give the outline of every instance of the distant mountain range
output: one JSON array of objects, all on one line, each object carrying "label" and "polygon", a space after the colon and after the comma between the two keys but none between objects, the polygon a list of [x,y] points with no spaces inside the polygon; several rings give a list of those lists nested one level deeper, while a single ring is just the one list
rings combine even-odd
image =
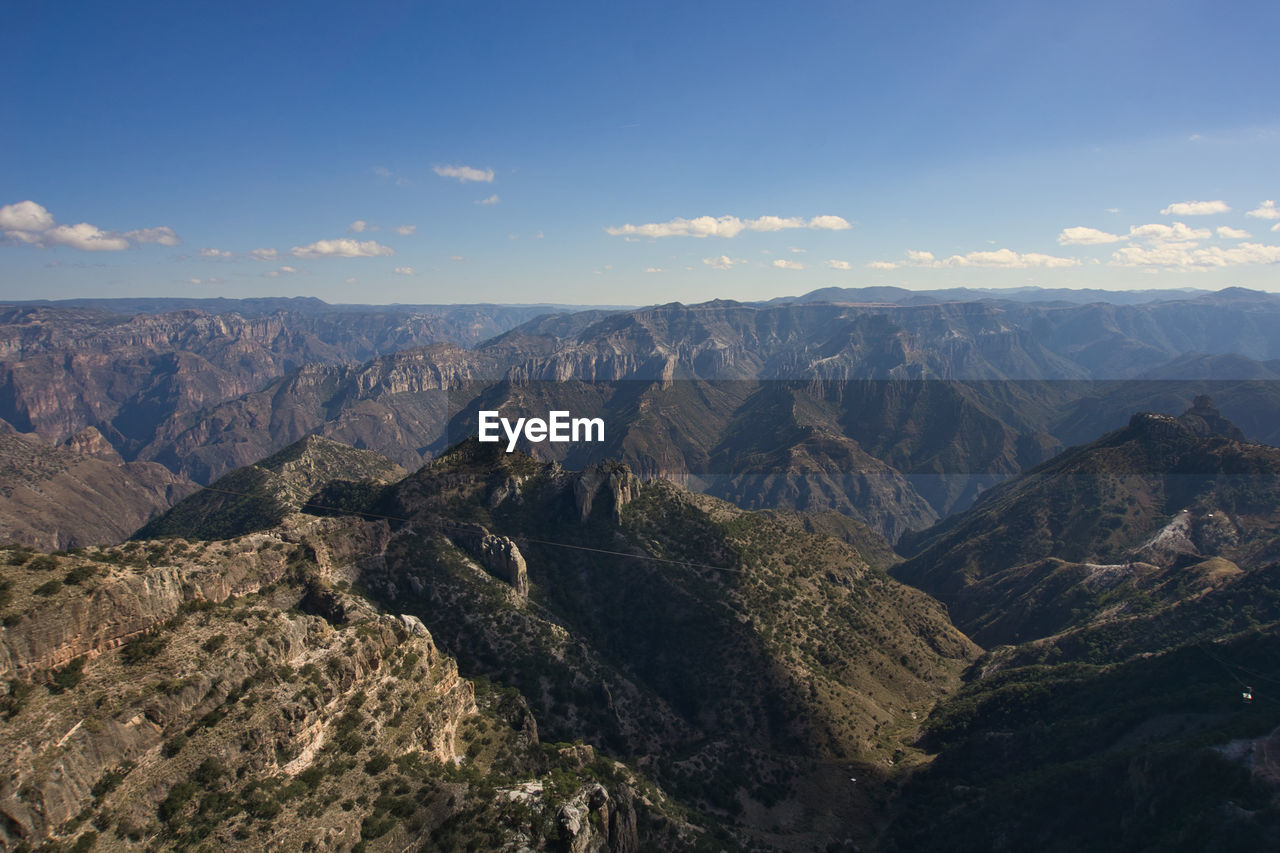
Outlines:
[{"label": "distant mountain range", "polygon": [[[1270,295],[1237,289],[1140,304],[1001,299],[898,305],[858,299],[909,296],[875,290],[819,294],[764,306],[724,302],[538,315],[514,325],[533,310],[464,305],[431,315],[404,309],[279,312],[247,318],[237,313],[108,314],[97,308],[13,308],[0,319],[0,415],[20,431],[34,431],[56,443],[92,426],[127,460],[159,462],[180,475],[203,483],[260,459],[311,433],[382,453],[411,470],[474,430],[474,411],[484,406],[531,414],[564,407],[602,415],[610,426],[605,444],[570,447],[528,446],[527,450],[576,468],[618,457],[644,477],[665,477],[746,506],[842,510],[894,539],[966,506],[984,489],[1060,450],[1120,426],[1138,408],[1177,414],[1206,392],[1255,439],[1280,442],[1280,400],[1273,381],[1280,360],[1280,301]],[[513,326],[481,342],[499,321]]]}]

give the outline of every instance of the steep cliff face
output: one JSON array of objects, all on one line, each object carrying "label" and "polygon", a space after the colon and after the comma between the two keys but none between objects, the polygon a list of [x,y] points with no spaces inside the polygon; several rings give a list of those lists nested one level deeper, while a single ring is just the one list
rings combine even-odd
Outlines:
[{"label": "steep cliff face", "polygon": [[35,672],[60,667],[76,657],[100,655],[168,620],[193,603],[221,603],[233,597],[251,594],[283,580],[304,561],[315,565],[322,579],[351,581],[362,566],[378,561],[387,536],[385,523],[297,517],[272,532],[220,543],[192,545],[183,540],[90,549],[75,555],[34,557],[23,551],[10,552],[9,561],[26,569],[13,577],[15,601],[27,602],[21,609],[11,607],[0,633],[0,676],[29,677]]},{"label": "steep cliff face", "polygon": [[[528,698],[546,737],[578,740],[643,763],[666,789],[697,808],[740,816],[728,847],[765,844],[808,850],[848,836],[867,843],[872,833],[825,799],[847,794],[848,774],[828,772],[841,760],[878,780],[918,717],[951,688],[978,650],[948,623],[939,604],[875,571],[849,543],[824,535],[799,515],[746,512],[666,483],[641,483],[623,466],[609,462],[578,473],[470,440],[393,487],[395,523],[382,571],[363,580],[387,604],[419,616],[446,650],[458,656],[464,668],[515,687]],[[478,562],[477,540],[517,543],[529,577],[527,601]],[[612,817],[579,803],[562,813],[563,838],[596,850]],[[583,837],[580,829],[593,822],[598,831]]]},{"label": "steep cliff face", "polygon": [[[1072,449],[992,490],[972,509],[942,522],[912,547],[919,551],[895,570],[895,575],[945,600],[956,623],[985,645],[1038,639],[1097,620],[1116,610],[1178,605],[1188,588],[1204,589],[1233,584],[1251,570],[1268,567],[1280,552],[1279,449],[1242,441],[1238,430],[1203,397],[1181,418],[1152,413],[1134,413],[1128,425],[1089,444]],[[1212,570],[1212,560],[1244,568],[1246,572]],[[1191,581],[1203,573],[1203,584]]]},{"label": "steep cliff face", "polygon": [[[0,417],[24,431],[32,431],[59,443],[87,426],[96,427],[127,460],[154,439],[155,429],[168,418],[197,411],[261,389],[270,381],[305,366],[364,362],[396,351],[445,342],[471,346],[542,312],[538,309],[497,306],[449,306],[316,312],[280,310],[240,315],[231,300],[222,314],[185,310],[119,315],[95,308],[0,307]],[[265,453],[232,464],[247,464]]]},{"label": "steep cliff face", "polygon": [[585,523],[591,517],[594,507],[603,507],[615,523],[621,522],[623,508],[640,494],[641,482],[626,466],[615,462],[603,462],[583,470],[573,481],[573,493],[579,520]]},{"label": "steep cliff face", "polygon": [[134,529],[193,490],[196,485],[154,463],[125,463],[94,428],[83,429],[61,447],[53,446],[34,434],[22,434],[0,421],[0,542],[14,542],[50,550],[122,542]]},{"label": "steep cliff face", "polygon": [[[30,849],[46,842],[119,849],[212,847],[254,849],[447,849],[457,842],[558,849],[562,840],[579,850],[635,851],[639,820],[671,843],[693,828],[669,815],[665,795],[621,765],[596,758],[589,748],[544,749],[523,698],[464,679],[416,615],[383,611],[349,589],[385,575],[386,523],[294,515],[272,530],[218,543],[165,540],[54,557],[20,549],[2,552],[0,662],[0,850]],[[633,793],[643,786],[648,793],[642,805]]]}]

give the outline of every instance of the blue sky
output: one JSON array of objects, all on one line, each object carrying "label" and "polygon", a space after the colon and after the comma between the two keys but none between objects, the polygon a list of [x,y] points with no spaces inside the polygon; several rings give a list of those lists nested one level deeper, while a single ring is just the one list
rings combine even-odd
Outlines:
[{"label": "blue sky", "polygon": [[835,285],[1158,288],[1243,286],[1280,291],[1280,99],[1275,95],[1280,3],[1121,2],[501,3],[474,1],[431,3],[26,3],[7,11],[0,37],[0,297],[313,295],[335,302],[514,302],[635,303],[766,298]]}]

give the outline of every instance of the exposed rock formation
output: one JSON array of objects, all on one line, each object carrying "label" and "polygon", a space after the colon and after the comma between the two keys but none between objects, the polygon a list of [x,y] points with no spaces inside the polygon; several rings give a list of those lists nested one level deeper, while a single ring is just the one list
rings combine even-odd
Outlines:
[{"label": "exposed rock formation", "polygon": [[615,523],[621,520],[622,509],[639,494],[641,482],[625,465],[615,462],[605,461],[587,468],[576,477],[573,488],[579,519],[585,523],[591,515],[594,507],[600,506],[607,507]]},{"label": "exposed rock formation", "polygon": [[526,563],[515,542],[510,537],[487,535],[481,540],[480,547],[481,560],[488,571],[511,585],[518,595],[528,597],[528,580]]}]

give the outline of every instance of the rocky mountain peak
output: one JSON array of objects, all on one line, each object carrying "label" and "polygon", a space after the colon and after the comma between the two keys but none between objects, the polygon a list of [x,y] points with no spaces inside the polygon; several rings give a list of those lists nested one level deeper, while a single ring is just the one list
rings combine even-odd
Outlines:
[{"label": "rocky mountain peak", "polygon": [[1234,423],[1222,416],[1214,405],[1210,396],[1201,394],[1195,397],[1192,406],[1179,418],[1179,422],[1186,426],[1198,436],[1216,435],[1239,441],[1245,440],[1245,435]]}]

